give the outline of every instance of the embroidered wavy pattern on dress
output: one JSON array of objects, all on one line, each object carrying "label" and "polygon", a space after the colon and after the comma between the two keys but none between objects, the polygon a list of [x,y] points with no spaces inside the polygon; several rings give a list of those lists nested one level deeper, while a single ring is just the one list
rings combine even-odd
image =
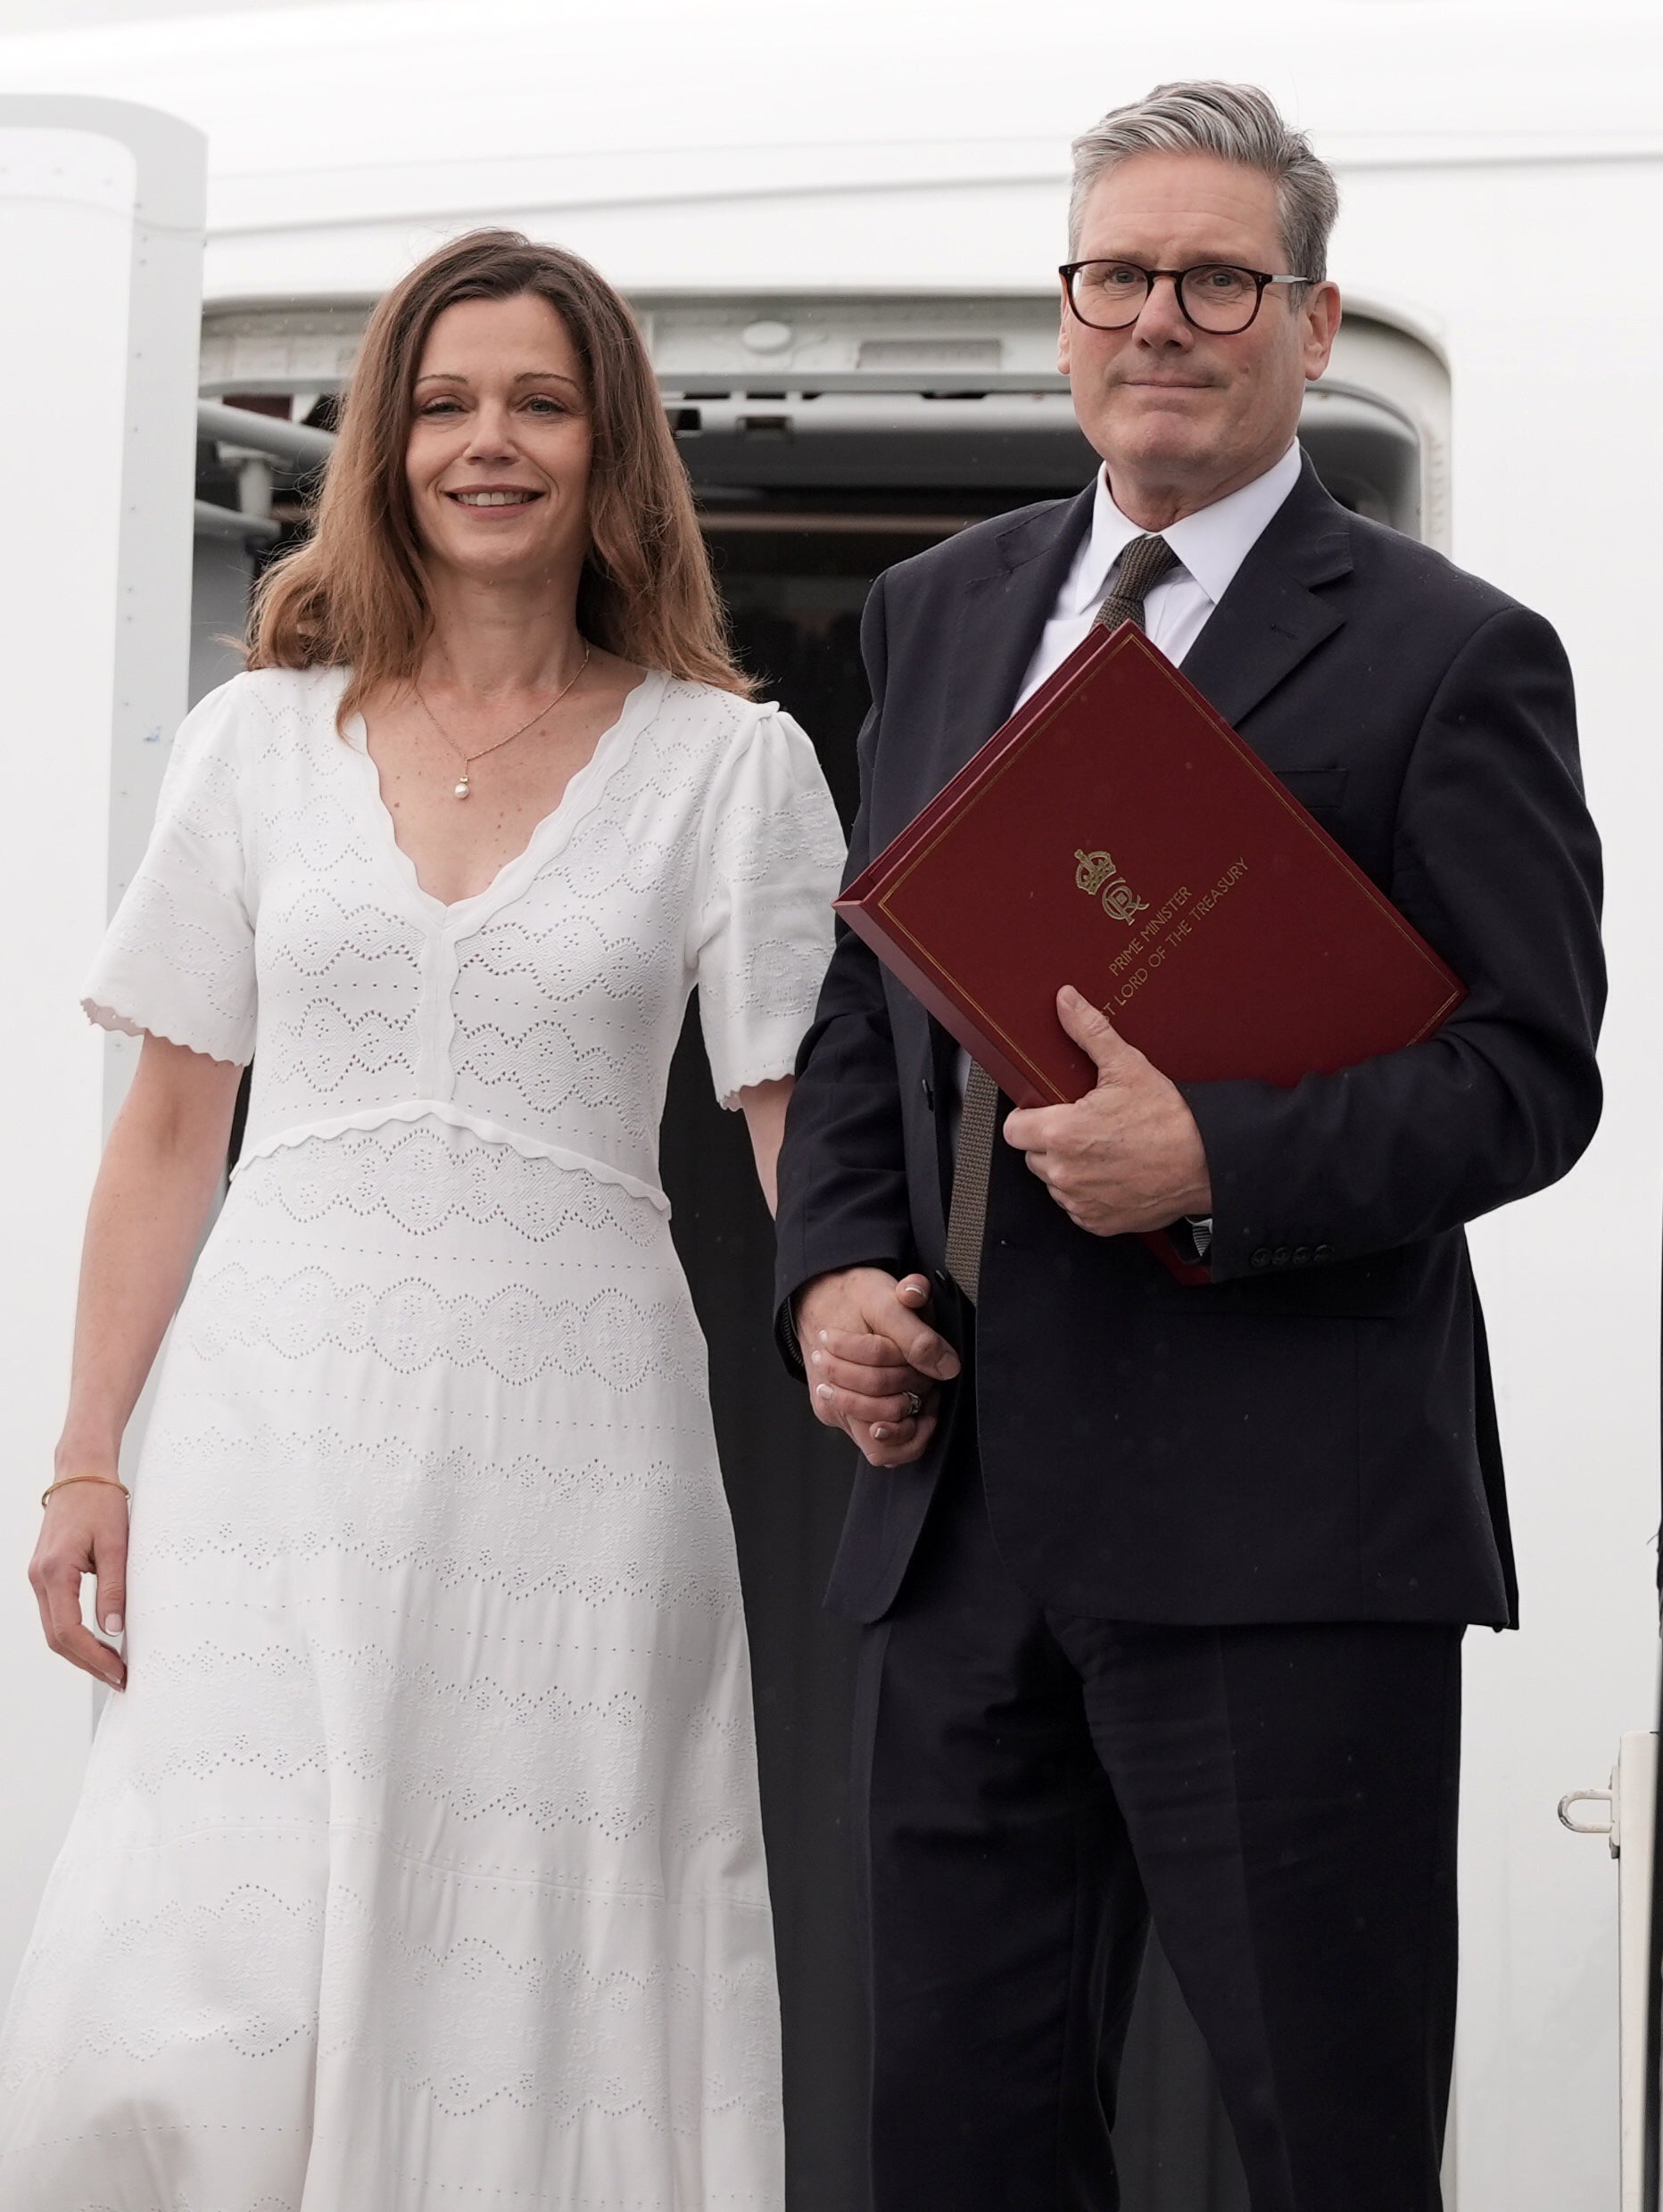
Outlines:
[{"label": "embroidered wavy pattern on dress", "polygon": [[457,1143],[457,1134],[439,1127],[418,1125],[401,1134],[352,1130],[249,1160],[237,1177],[242,1202],[280,1210],[297,1223],[315,1223],[336,1208],[364,1220],[385,1219],[413,1237],[429,1236],[461,1220],[483,1227],[501,1226],[530,1242],[545,1242],[567,1232],[617,1237],[643,1249],[661,1235],[658,1216],[622,1188],[575,1168],[484,1141]]},{"label": "embroidered wavy pattern on dress", "polygon": [[524,1382],[550,1373],[596,1379],[612,1390],[628,1392],[658,1377],[685,1384],[702,1381],[702,1362],[691,1356],[681,1312],[611,1287],[578,1300],[545,1298],[526,1283],[510,1283],[487,1295],[448,1294],[414,1273],[385,1285],[343,1280],[323,1267],[311,1265],[278,1277],[232,1262],[200,1278],[179,1323],[198,1358],[214,1360],[239,1349],[265,1348],[299,1362],[327,1349],[366,1355],[408,1376],[440,1364],[460,1370],[482,1366],[505,1382]]},{"label": "embroidered wavy pattern on dress", "polygon": [[[677,1455],[636,1450],[632,1438],[607,1452],[579,1452],[550,1437],[537,1450],[482,1452],[449,1440],[424,1447],[396,1434],[368,1439],[271,1423],[252,1439],[177,1413],[168,1418],[164,1439],[179,1473],[180,1508],[159,1525],[142,1515],[134,1537],[141,1561],[269,1572],[330,1570],[302,1581],[308,1608],[343,1604],[368,1576],[393,1599],[418,1586],[425,1603],[440,1594],[504,1599],[518,1612],[567,1597],[592,1606],[637,1605],[648,1624],[673,1608],[719,1617],[738,1600],[732,1555],[720,1518],[686,1514],[690,1495],[718,1502],[718,1478],[706,1431],[688,1426]],[[235,1464],[242,1475],[236,1496],[227,1496],[223,1470]]]},{"label": "embroidered wavy pattern on dress", "polygon": [[[509,2105],[564,2128],[596,2113],[617,2121],[628,2116],[653,2134],[693,2136],[716,2114],[737,2109],[765,2114],[775,2043],[772,1977],[760,1961],[737,1972],[711,1971],[701,1960],[655,1958],[646,1967],[599,1968],[576,1947],[517,1957],[500,1943],[464,1933],[443,1945],[404,1943],[396,1927],[384,1921],[370,1932],[389,2020],[382,2041],[404,2092],[425,2091],[439,2111],[459,2121]],[[666,2082],[643,2084],[642,2055],[686,2043],[690,2037],[721,2053],[707,2074],[676,2069]],[[446,2021],[443,2038],[431,2032],[435,2012]],[[719,2038],[708,2034],[713,2017],[723,2024]],[[505,2018],[520,2033],[505,2036]]]},{"label": "embroidered wavy pattern on dress", "polygon": [[[652,1699],[602,1682],[592,1696],[569,1682],[502,1680],[484,1667],[461,1677],[376,1638],[336,1642],[329,1635],[352,1624],[327,1619],[293,1625],[286,1638],[237,1645],[216,1637],[184,1640],[148,1663],[151,1683],[174,1696],[192,1688],[197,1668],[213,1668],[218,1683],[212,1702],[240,1713],[244,1725],[214,1740],[166,1720],[154,1724],[143,1759],[122,1762],[123,1787],[149,1801],[239,1771],[277,1785],[310,1777],[329,1785],[312,1809],[337,1827],[359,1825],[461,1880],[484,1871],[594,1894],[649,1888],[683,1902],[705,1886],[681,1879],[689,1853],[743,1844],[752,1805],[744,1779],[754,1745],[749,1717],[715,1713],[691,1664]],[[546,1845],[562,1836],[605,1845],[646,1845],[608,1868],[548,1858]],[[326,1737],[305,1692],[313,1675],[326,1686],[331,1712]],[[766,1897],[754,1892],[737,1900],[765,1909]]]},{"label": "embroidered wavy pattern on dress", "polygon": [[[87,1957],[103,1960],[112,1992],[129,2000],[88,2027],[79,2046],[83,2058],[151,2069],[210,2063],[256,2079],[281,2073],[284,2089],[308,2061],[352,2068],[367,2096],[385,2086],[418,2099],[448,2122],[461,2123],[513,2109],[564,2129],[592,2117],[632,2120],[652,2134],[694,2136],[720,2113],[752,2110],[762,2119],[777,2088],[772,1975],[751,1932],[740,1933],[731,1969],[715,1969],[700,1952],[701,1930],[677,1935],[654,1900],[609,1908],[621,1916],[614,1964],[597,1964],[584,1936],[592,1909],[580,1900],[463,1886],[428,1868],[392,1862],[364,1839],[346,1847],[351,1868],[331,1890],[327,1916],[302,1888],[288,1894],[228,1872],[229,1845],[215,1844],[178,1871],[194,1885],[142,1911],[89,1911],[82,1935]],[[240,1968],[237,2001],[187,2021],[150,1979],[177,1960],[182,1988],[206,1966]],[[376,2004],[330,2007],[323,2028],[302,1993],[321,1974],[325,1985],[374,1988]],[[719,2053],[707,2071],[665,2066],[663,2054],[678,2045]],[[0,2089],[17,2096],[37,2085],[34,2068],[7,2068]],[[717,1904],[716,1917],[736,1925],[755,1916]],[[388,1909],[389,1884],[404,1906],[396,1918]],[[426,1940],[405,1934],[406,1923],[434,1931]],[[222,2212],[218,2196],[202,2212]]]}]

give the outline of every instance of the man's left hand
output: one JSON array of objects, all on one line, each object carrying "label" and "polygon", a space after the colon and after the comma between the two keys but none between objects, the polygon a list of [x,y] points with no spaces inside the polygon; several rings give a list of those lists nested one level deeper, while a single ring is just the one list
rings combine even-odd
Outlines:
[{"label": "man's left hand", "polygon": [[1075,1224],[1096,1235],[1108,1236],[1161,1229],[1186,1216],[1206,1216],[1213,1209],[1208,1168],[1199,1130],[1179,1090],[1138,1051],[1121,1038],[1105,1015],[1071,986],[1064,986],[1057,997],[1058,1018],[1066,1032],[1095,1062],[1097,1085],[1086,1096],[1071,1105],[1014,1110],[1003,1126],[1005,1140],[1027,1154],[1027,1164]]}]

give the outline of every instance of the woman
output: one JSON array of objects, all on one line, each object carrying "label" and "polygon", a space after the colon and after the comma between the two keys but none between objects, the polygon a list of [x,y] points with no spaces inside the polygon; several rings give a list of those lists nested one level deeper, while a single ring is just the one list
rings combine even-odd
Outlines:
[{"label": "woman", "polygon": [[[33,1574],[53,1647],[117,1687],[12,2010],[1,2070],[0,2201],[14,2212],[394,2212],[778,2206],[782,2197],[777,2022],[742,1617],[696,1325],[656,1181],[656,1139],[672,1052],[694,983],[718,1092],[744,1110],[769,1194],[791,1065],[824,965],[841,840],[810,747],[786,716],[751,704],[728,656],[689,494],[628,310],[583,262],[501,232],[444,247],[401,284],[372,318],[312,541],[270,577],[256,610],[250,670],[197,707],[180,733],[154,838],[87,984],[93,1018],[145,1038],[91,1206],[68,1419]],[[178,1312],[137,1479],[128,1563],[118,1441],[181,1290],[223,1163],[240,1066],[255,1064],[243,1160]],[[79,1625],[81,1572],[95,1572],[105,1644]]]}]

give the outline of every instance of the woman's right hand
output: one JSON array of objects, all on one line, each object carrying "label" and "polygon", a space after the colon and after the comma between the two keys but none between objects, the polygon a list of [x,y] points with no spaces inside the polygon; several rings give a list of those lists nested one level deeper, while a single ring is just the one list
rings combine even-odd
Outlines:
[{"label": "woman's right hand", "polygon": [[89,1572],[96,1579],[96,1616],[109,1637],[122,1634],[128,1529],[128,1497],[114,1481],[79,1481],[55,1491],[46,1499],[44,1522],[29,1570],[46,1639],[52,1650],[115,1689],[126,1687],[126,1666],[120,1655],[100,1641],[83,1623],[80,1580]]},{"label": "woman's right hand", "polygon": [[121,1634],[128,1547],[127,1496],[116,1481],[120,1440],[190,1273],[211,1205],[222,1180],[241,1069],[147,1034],[131,1085],[113,1123],[93,1192],[83,1251],[69,1405],[53,1461],[66,1487],[53,1490],[29,1572],[48,1644],[54,1652],[112,1688],[125,1687],[127,1666],[82,1622],[80,1583],[85,1573],[96,1576],[96,1620],[112,1638]]},{"label": "woman's right hand", "polygon": [[938,1387],[960,1374],[958,1355],[923,1317],[931,1300],[928,1277],[915,1273],[898,1281],[879,1267],[857,1267],[815,1277],[797,1295],[795,1321],[810,1386],[811,1407],[823,1424],[845,1428],[871,1465],[893,1467],[910,1465],[923,1456],[937,1427]]}]

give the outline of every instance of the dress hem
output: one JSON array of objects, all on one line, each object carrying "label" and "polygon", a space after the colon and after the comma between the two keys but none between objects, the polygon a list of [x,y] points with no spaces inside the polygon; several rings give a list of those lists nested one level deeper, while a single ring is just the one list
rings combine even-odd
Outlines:
[{"label": "dress hem", "polygon": [[798,1054],[794,1049],[790,1053],[769,1060],[755,1071],[748,1071],[741,1081],[718,1094],[720,1104],[724,1110],[738,1111],[741,1106],[740,1094],[744,1089],[795,1076]]},{"label": "dress hem", "polygon": [[89,1021],[106,1031],[140,1039],[150,1036],[227,1066],[247,1067],[252,1055],[238,1057],[235,1052],[218,1052],[189,1036],[182,1036],[155,1021],[147,1021],[125,1015],[111,1005],[89,995],[82,997],[79,1004]]}]

